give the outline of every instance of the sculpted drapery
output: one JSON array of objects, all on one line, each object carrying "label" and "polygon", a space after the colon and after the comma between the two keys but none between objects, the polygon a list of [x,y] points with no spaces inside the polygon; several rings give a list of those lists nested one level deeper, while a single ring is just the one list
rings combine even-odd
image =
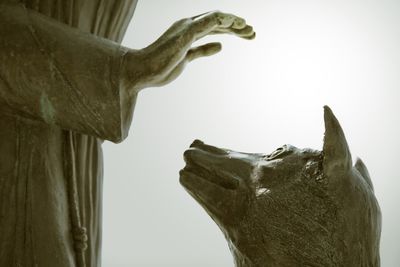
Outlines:
[{"label": "sculpted drapery", "polygon": [[[126,51],[116,44],[121,41],[136,5],[136,0],[85,0],[27,0],[23,1],[0,1],[0,171],[0,266],[69,266],[100,266],[101,230],[102,160],[101,144],[104,139],[119,142],[125,138],[129,127],[136,96],[126,97],[119,83],[121,57]],[[85,33],[91,33],[115,42],[97,41]],[[62,23],[54,23],[54,19]]]}]

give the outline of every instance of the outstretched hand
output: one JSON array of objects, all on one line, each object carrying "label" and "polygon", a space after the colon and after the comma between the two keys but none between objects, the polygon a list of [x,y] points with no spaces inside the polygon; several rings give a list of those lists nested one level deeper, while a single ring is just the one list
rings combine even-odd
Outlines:
[{"label": "outstretched hand", "polygon": [[140,90],[147,87],[162,86],[174,80],[183,70],[187,63],[197,58],[208,56],[218,53],[221,49],[221,44],[217,42],[194,47],[192,47],[192,44],[203,37],[212,34],[233,34],[244,39],[255,39],[255,33],[252,27],[246,24],[245,20],[234,15],[218,12],[210,12],[195,17],[183,19],[176,22],[157,40],[149,46],[140,50],[130,50],[125,56],[123,66],[123,79],[130,89],[132,93],[136,93]]}]

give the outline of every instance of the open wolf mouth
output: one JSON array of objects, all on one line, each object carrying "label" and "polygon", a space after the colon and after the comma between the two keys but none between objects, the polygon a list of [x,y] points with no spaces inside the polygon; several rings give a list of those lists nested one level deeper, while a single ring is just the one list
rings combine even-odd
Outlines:
[{"label": "open wolf mouth", "polygon": [[185,153],[185,157],[186,165],[180,172],[180,177],[188,177],[185,179],[200,179],[210,183],[228,190],[235,190],[239,185],[239,180],[232,175],[222,170],[218,170],[217,168],[213,168],[213,166],[205,166],[203,162],[195,162],[191,156],[192,153],[205,153],[210,154],[204,156],[215,157],[215,155],[201,149],[197,148],[191,148]]}]

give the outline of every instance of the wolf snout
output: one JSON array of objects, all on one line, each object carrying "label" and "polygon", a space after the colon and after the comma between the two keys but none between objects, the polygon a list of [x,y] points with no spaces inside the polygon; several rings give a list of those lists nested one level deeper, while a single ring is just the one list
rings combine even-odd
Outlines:
[{"label": "wolf snout", "polygon": [[212,170],[216,169],[221,168],[223,164],[226,160],[222,155],[211,152],[208,150],[200,148],[195,147],[191,147],[185,151],[183,155],[184,159],[185,162],[187,166],[195,167],[199,167],[203,168],[207,170]]},{"label": "wolf snout", "polygon": [[208,165],[212,162],[211,155],[207,152],[203,150],[196,148],[191,147],[184,152],[183,157],[185,162],[187,166],[199,166],[206,165],[203,167],[208,167]]},{"label": "wolf snout", "polygon": [[[213,154],[201,149],[192,147],[184,152],[184,158],[186,165],[183,170],[180,171],[181,181],[185,186],[188,182],[193,184],[197,182],[199,184],[195,187],[208,188],[212,183],[212,187],[217,186],[224,189],[236,190],[240,184],[240,179],[233,173],[225,165],[229,162],[229,158],[219,155]],[[203,180],[203,183],[198,181]]]},{"label": "wolf snout", "polygon": [[227,154],[227,151],[223,149],[213,146],[206,144],[202,141],[197,139],[195,140],[194,140],[190,146],[190,148],[195,148],[203,150],[210,153],[219,155],[223,155]]}]

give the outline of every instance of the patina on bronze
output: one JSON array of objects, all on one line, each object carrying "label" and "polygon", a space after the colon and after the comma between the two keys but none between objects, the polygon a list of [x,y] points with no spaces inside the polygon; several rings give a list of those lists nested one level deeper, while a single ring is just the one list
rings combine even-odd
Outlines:
[{"label": "patina on bronze", "polygon": [[379,245],[381,226],[381,215],[367,168],[359,158],[353,167],[352,158],[342,128],[330,109],[325,106],[325,133],[323,151],[308,149],[299,149],[290,145],[286,145],[269,154],[242,153],[207,145],[197,139],[184,154],[186,165],[180,174],[180,182],[219,226],[228,241],[236,266],[279,267],[310,266],[326,267],[335,266],[361,266],[376,267],[380,266]]},{"label": "patina on bronze", "polygon": [[227,33],[251,40],[255,35],[252,28],[242,18],[229,14],[213,12],[177,21],[157,40],[146,48],[135,50],[124,47],[120,44],[136,5],[137,0],[0,0],[0,267],[28,266],[49,267],[100,266],[101,250],[102,154],[101,145],[104,140],[122,142],[128,133],[137,96],[140,90],[148,87],[164,85],[178,76],[188,62],[197,58],[214,54],[220,51],[221,43],[210,43],[195,47],[192,43],[209,34]]}]

